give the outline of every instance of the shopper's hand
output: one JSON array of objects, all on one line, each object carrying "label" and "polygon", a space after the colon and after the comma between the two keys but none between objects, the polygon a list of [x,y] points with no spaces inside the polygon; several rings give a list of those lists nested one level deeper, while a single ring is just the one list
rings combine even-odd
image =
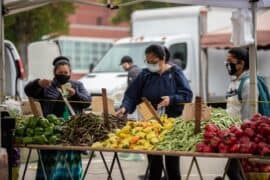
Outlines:
[{"label": "shopper's hand", "polygon": [[67,88],[66,91],[67,91],[69,96],[74,96],[76,94],[76,90],[73,88]]},{"label": "shopper's hand", "polygon": [[163,96],[161,97],[162,101],[158,104],[158,108],[163,107],[169,106],[170,102],[170,97],[168,96]]},{"label": "shopper's hand", "polygon": [[39,86],[43,88],[47,88],[51,86],[52,80],[44,79],[40,79],[38,82]]},{"label": "shopper's hand", "polygon": [[120,118],[124,118],[125,117],[127,113],[126,108],[123,107],[121,108],[116,112],[116,116]]}]

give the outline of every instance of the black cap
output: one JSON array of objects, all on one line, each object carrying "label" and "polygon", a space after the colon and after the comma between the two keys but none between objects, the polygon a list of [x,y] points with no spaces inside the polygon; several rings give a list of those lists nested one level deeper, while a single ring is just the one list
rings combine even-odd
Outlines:
[{"label": "black cap", "polygon": [[123,57],[122,58],[120,64],[121,65],[124,63],[133,63],[133,61],[131,57],[129,56],[125,56]]},{"label": "black cap", "polygon": [[60,56],[56,57],[53,61],[53,65],[55,66],[59,64],[70,64],[70,61],[67,57],[63,56]]}]

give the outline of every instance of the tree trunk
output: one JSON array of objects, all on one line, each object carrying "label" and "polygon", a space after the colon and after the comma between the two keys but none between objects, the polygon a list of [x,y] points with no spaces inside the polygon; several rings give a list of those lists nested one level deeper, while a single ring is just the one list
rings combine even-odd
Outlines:
[{"label": "tree trunk", "polygon": [[26,42],[19,42],[18,45],[18,49],[20,56],[22,59],[22,60],[24,67],[26,77],[28,77],[28,60],[27,56],[28,58],[27,49],[28,43]]}]

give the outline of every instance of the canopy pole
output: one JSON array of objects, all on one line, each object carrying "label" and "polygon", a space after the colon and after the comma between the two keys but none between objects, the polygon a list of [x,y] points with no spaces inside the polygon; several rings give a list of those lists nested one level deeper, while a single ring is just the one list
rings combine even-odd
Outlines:
[{"label": "canopy pole", "polygon": [[257,89],[257,40],[256,33],[257,19],[256,15],[257,5],[257,0],[250,0],[251,5],[252,19],[252,34],[254,41],[249,47],[249,55],[250,73],[250,97],[251,109],[250,116],[251,116],[257,113],[258,107],[257,100],[258,102]]},{"label": "canopy pole", "polygon": [[3,6],[3,0],[1,0],[0,3],[0,10],[1,14],[0,23],[0,55],[0,104],[2,104],[4,100],[5,90],[5,71],[4,50],[4,23]]},{"label": "canopy pole", "polygon": [[[5,63],[4,58],[5,60],[4,51],[4,23],[3,6],[4,0],[1,0],[0,3],[0,11],[1,15],[0,20],[0,105],[2,104],[4,100],[5,88]],[[1,125],[0,126],[0,147],[2,147],[2,129]],[[1,124],[1,117],[0,118],[0,124]]]}]

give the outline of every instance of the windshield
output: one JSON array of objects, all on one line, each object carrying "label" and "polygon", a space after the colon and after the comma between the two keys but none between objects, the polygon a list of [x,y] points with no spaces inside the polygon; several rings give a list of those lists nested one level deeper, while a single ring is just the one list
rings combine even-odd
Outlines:
[{"label": "windshield", "polygon": [[155,43],[158,44],[163,44],[160,42],[149,42],[145,43],[129,43],[114,45],[105,55],[100,61],[94,69],[93,72],[123,72],[123,68],[119,65],[120,63],[121,58],[126,55],[127,55],[133,58],[133,63],[141,68],[142,68],[146,67],[144,62],[145,56],[144,52],[147,47],[151,44]]}]

